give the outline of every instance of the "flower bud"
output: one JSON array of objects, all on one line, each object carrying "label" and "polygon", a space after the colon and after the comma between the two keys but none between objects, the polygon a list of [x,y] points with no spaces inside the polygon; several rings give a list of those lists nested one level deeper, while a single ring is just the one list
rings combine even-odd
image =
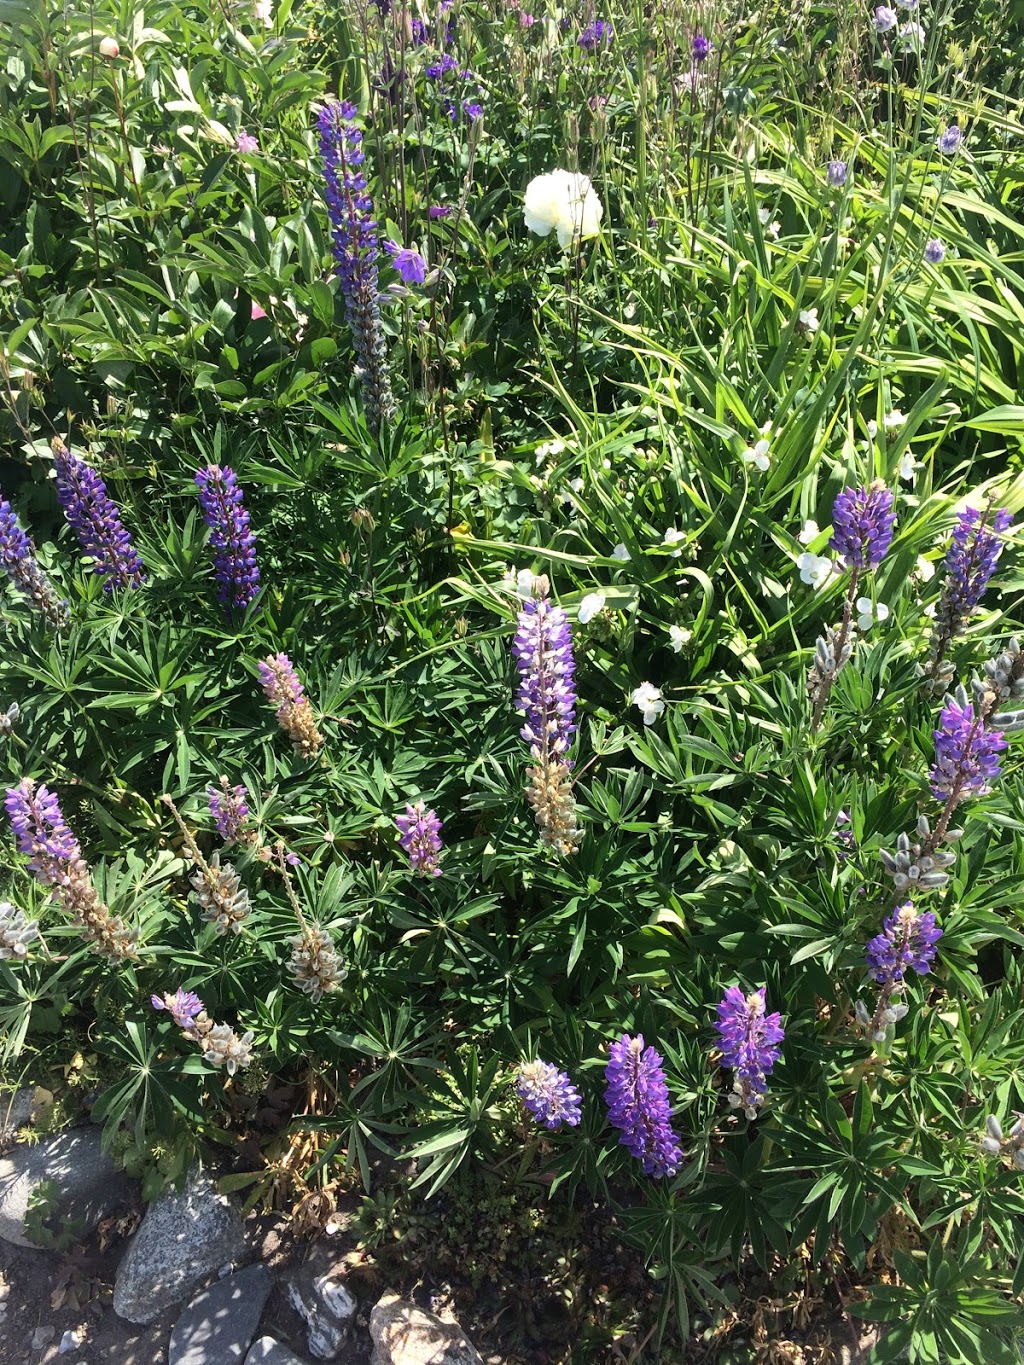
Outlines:
[{"label": "flower bud", "polygon": [[115,38],[111,36],[106,36],[101,39],[99,43],[99,54],[106,59],[113,60],[119,56],[119,45]]},{"label": "flower bud", "polygon": [[998,1141],[1002,1140],[1003,1136],[1003,1131],[997,1119],[994,1115],[989,1115],[986,1120],[986,1125],[989,1135]]}]

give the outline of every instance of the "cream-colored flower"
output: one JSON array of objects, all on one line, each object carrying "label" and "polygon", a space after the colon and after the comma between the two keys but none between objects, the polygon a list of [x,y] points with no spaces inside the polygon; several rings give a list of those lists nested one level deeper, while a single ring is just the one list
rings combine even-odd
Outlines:
[{"label": "cream-colored flower", "polygon": [[527,228],[541,237],[547,237],[553,229],[557,234],[560,247],[566,248],[574,241],[596,236],[603,216],[603,207],[588,177],[576,172],[557,170],[534,178],[526,189],[524,215]]},{"label": "cream-colored flower", "polygon": [[604,608],[606,601],[605,595],[601,593],[589,593],[582,598],[578,610],[578,620],[581,625],[585,625]]},{"label": "cream-colored flower", "polygon": [[641,710],[645,727],[652,725],[665,710],[665,703],[662,697],[662,691],[648,682],[644,682],[631,693],[630,701]]}]

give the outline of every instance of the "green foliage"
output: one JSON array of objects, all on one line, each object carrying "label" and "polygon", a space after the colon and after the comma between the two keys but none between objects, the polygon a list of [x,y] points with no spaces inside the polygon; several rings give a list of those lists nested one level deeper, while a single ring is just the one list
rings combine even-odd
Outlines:
[{"label": "green foliage", "polygon": [[[746,1285],[808,1263],[885,1327],[875,1360],[1009,1361],[1024,1281],[1020,1172],[978,1148],[990,1113],[1008,1128],[1024,1105],[1020,1035],[1024,799],[1014,735],[995,791],[966,805],[948,887],[921,893],[944,929],[933,971],[907,984],[908,1015],[876,1046],[855,1026],[855,1002],[872,998],[863,949],[895,902],[877,854],[936,811],[926,780],[940,700],[921,686],[950,527],[964,502],[1024,508],[1024,296],[1019,17],[921,6],[927,39],[919,56],[871,33],[870,14],[812,5],[715,20],[713,53],[695,86],[688,49],[699,15],[663,6],[614,11],[614,43],[586,56],[579,17],[552,6],[526,27],[515,9],[469,0],[453,9],[450,47],[486,113],[473,123],[428,73],[444,18],[421,47],[401,12],[283,2],[267,28],[249,5],[99,3],[86,13],[0,1],[6,29],[0,75],[0,481],[72,614],[59,634],[4,588],[0,716],[16,701],[21,717],[0,743],[4,787],[30,776],[56,790],[109,912],[140,932],[136,960],[101,959],[3,835],[0,891],[41,926],[28,958],[0,960],[0,1053],[6,1073],[54,1082],[78,1048],[90,1051],[91,1109],[109,1145],[152,1195],[206,1147],[259,1131],[260,1102],[277,1082],[304,1096],[283,1121],[314,1185],[346,1167],[366,1186],[358,1222],[368,1245],[387,1246],[421,1200],[450,1201],[454,1229],[474,1241],[473,1208],[491,1207],[474,1274],[494,1276],[534,1231],[537,1189],[573,1208],[601,1200],[658,1289],[654,1339],[684,1351],[694,1310],[712,1314]],[[332,91],[358,104],[380,232],[424,252],[427,281],[406,289],[381,255],[382,316],[400,418],[377,438],[367,428],[323,201],[312,110]],[[580,722],[572,772],[583,837],[562,861],[541,850],[529,809],[509,647],[521,570],[546,574],[573,627]],[[834,496],[878,478],[898,494],[893,550],[858,592],[890,613],[862,631],[815,730],[805,686],[816,637],[842,618],[849,575],[802,582],[801,554],[827,555]],[[639,1031],[663,1055],[685,1167],[673,1182],[647,1181],[607,1124],[602,1097],[608,1043]],[[146,587],[107,594],[64,521],[49,478],[54,434],[100,470],[147,565]],[[787,1038],[756,1125],[730,1111],[713,1029],[715,1005],[728,985],[765,989]],[[256,535],[263,588],[248,612],[226,613],[216,599],[193,474],[208,462],[236,470]],[[160,797],[170,794],[206,860],[219,845],[205,793],[222,775],[246,787],[251,837],[226,851],[252,901],[242,933],[218,938],[192,894],[193,854]],[[563,252],[523,226],[525,185],[558,165],[588,172],[605,209],[601,234]],[[963,682],[1022,629],[1020,563],[1010,534],[995,584],[948,657]],[[257,662],[283,650],[296,664],[326,743],[312,762],[296,755],[260,691]],[[511,1088],[516,1066],[537,1056],[566,1069],[585,1096],[581,1126],[550,1133],[527,1122]],[[149,997],[195,990],[212,1019],[250,1037],[254,1062],[229,1077]],[[399,845],[394,816],[420,798],[445,822],[441,877],[415,878]],[[310,924],[326,930],[348,972],[315,1003],[289,972],[291,940]],[[379,1159],[415,1160],[410,1194],[374,1188]],[[667,706],[646,726],[630,695],[648,681]],[[936,133],[956,121],[967,136],[955,158],[936,151]],[[825,183],[830,158],[849,162],[845,186]],[[930,238],[945,243],[943,263],[923,260]]]}]

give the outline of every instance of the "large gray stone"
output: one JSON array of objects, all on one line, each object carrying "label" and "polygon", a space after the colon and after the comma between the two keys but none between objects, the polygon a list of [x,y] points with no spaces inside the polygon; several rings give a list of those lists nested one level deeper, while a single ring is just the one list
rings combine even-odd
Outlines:
[{"label": "large gray stone", "polygon": [[243,1365],[307,1365],[304,1361],[293,1353],[290,1349],[269,1336],[264,1336],[253,1343]]},{"label": "large gray stone", "polygon": [[339,1276],[328,1274],[317,1275],[315,1269],[308,1264],[289,1274],[285,1287],[288,1300],[303,1319],[307,1328],[307,1342],[310,1353],[317,1360],[335,1361],[344,1342],[349,1324],[356,1314],[357,1304]]},{"label": "large gray stone", "polygon": [[168,1348],[168,1365],[241,1365],[256,1331],[272,1286],[271,1276],[263,1265],[255,1265],[221,1279],[195,1297],[174,1324]]},{"label": "large gray stone", "polygon": [[396,1292],[386,1292],[371,1312],[369,1326],[373,1347],[371,1365],[483,1365],[482,1358],[457,1324],[444,1323],[434,1315],[404,1300]]},{"label": "large gray stone", "polygon": [[240,1262],[247,1252],[240,1218],[232,1203],[218,1193],[211,1178],[193,1171],[183,1192],[168,1190],[152,1204],[118,1268],[112,1306],[121,1318],[140,1324],[150,1324],[167,1309],[185,1300],[205,1278],[227,1263]]},{"label": "large gray stone", "polygon": [[0,1238],[19,1246],[30,1247],[38,1245],[26,1236],[24,1222],[32,1194],[45,1182],[53,1188],[45,1225],[53,1234],[67,1229],[87,1235],[101,1219],[132,1199],[135,1186],[102,1150],[99,1130],[91,1128],[62,1133],[32,1145],[17,1145],[0,1162]]}]

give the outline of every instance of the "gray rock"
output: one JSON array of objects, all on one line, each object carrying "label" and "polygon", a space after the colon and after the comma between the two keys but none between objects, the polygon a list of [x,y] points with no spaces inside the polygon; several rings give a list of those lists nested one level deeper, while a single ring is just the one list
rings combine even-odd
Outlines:
[{"label": "gray rock", "polygon": [[66,1354],[80,1346],[83,1340],[83,1334],[78,1329],[69,1329],[64,1332],[59,1345],[59,1354]]},{"label": "gray rock", "polygon": [[293,1353],[290,1349],[269,1336],[263,1336],[253,1344],[245,1360],[244,1365],[307,1365],[304,1361]]},{"label": "gray rock", "polygon": [[0,1093],[0,1132],[7,1130],[15,1130],[29,1123],[33,1117],[35,1089],[30,1086]]},{"label": "gray rock", "polygon": [[287,1298],[306,1324],[308,1349],[316,1360],[335,1360],[344,1342],[348,1326],[357,1311],[357,1303],[340,1278],[329,1274],[315,1276],[308,1264],[292,1273],[285,1286]]},{"label": "gray rock", "polygon": [[371,1365],[483,1365],[482,1358],[457,1324],[445,1324],[437,1317],[404,1300],[396,1292],[386,1292],[371,1312],[369,1326],[373,1347]]},{"label": "gray rock", "polygon": [[101,1149],[99,1130],[89,1128],[62,1133],[34,1145],[18,1145],[5,1157],[0,1159],[0,1238],[19,1246],[28,1247],[37,1246],[26,1235],[24,1221],[33,1191],[46,1182],[52,1185],[52,1201],[48,1199],[49,1211],[44,1221],[47,1229],[54,1233],[67,1229],[86,1234],[104,1217],[122,1204],[130,1202],[135,1186]]},{"label": "gray rock", "polygon": [[174,1324],[168,1348],[168,1365],[241,1365],[256,1331],[272,1286],[271,1276],[263,1265],[255,1265],[219,1280],[195,1297]]},{"label": "gray rock", "polygon": [[113,1306],[120,1317],[137,1324],[150,1324],[168,1308],[183,1301],[208,1277],[227,1261],[242,1261],[247,1251],[240,1218],[232,1203],[218,1193],[212,1179],[193,1171],[183,1192],[169,1190],[153,1202],[119,1266],[114,1289]]},{"label": "gray rock", "polygon": [[54,1337],[56,1333],[56,1329],[52,1326],[41,1326],[36,1328],[31,1340],[31,1350],[34,1352],[42,1351],[50,1342]]}]

